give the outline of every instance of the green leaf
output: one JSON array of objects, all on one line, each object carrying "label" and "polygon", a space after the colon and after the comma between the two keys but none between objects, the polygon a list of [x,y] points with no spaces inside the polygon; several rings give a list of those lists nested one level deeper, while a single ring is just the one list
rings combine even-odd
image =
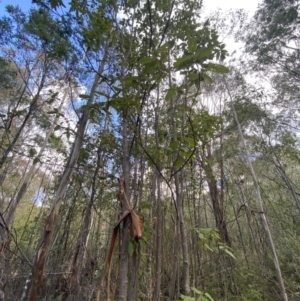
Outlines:
[{"label": "green leaf", "polygon": [[195,301],[195,298],[183,295],[182,293],[180,296],[183,301]]},{"label": "green leaf", "polygon": [[79,94],[79,97],[83,99],[89,99],[90,97],[90,95],[83,94]]},{"label": "green leaf", "polygon": [[224,66],[219,64],[209,63],[208,63],[206,67],[206,68],[218,73],[228,73],[229,71],[229,69],[228,68]]},{"label": "green leaf", "polygon": [[33,164],[34,165],[35,165],[40,162],[40,160],[37,156],[35,159],[34,157]]},{"label": "green leaf", "polygon": [[180,152],[181,151],[186,154],[191,154],[190,149],[185,146],[181,146],[180,148]]},{"label": "green leaf", "polygon": [[209,247],[210,246],[206,243],[204,243],[203,248],[204,246],[204,250],[209,250],[213,252],[213,249]]},{"label": "green leaf", "polygon": [[174,86],[172,87],[169,89],[168,88],[165,98],[166,102],[167,101],[171,100],[175,95],[176,93],[176,89]]},{"label": "green leaf", "polygon": [[224,251],[226,253],[231,257],[234,259],[236,259],[236,258],[232,252],[227,249],[229,248],[225,248]]},{"label": "green leaf", "polygon": [[177,141],[172,141],[170,145],[170,147],[172,151],[173,152],[177,151],[179,146],[179,141],[175,140]]},{"label": "green leaf", "polygon": [[155,64],[149,64],[145,65],[145,67],[143,71],[143,74],[151,74],[153,75],[158,69],[157,65]]},{"label": "green leaf", "polygon": [[208,300],[213,301],[214,301],[214,300],[209,293],[205,292],[207,293],[204,293],[204,295]]},{"label": "green leaf", "polygon": [[65,133],[68,139],[70,139],[70,132],[68,128]]},{"label": "green leaf", "polygon": [[31,148],[29,151],[29,156],[32,157],[36,155],[37,151],[35,149]]},{"label": "green leaf", "polygon": [[197,80],[199,78],[199,74],[195,72],[191,73],[190,72],[188,76],[191,81]]},{"label": "green leaf", "polygon": [[201,295],[203,294],[202,291],[199,290],[194,287],[191,287],[191,290],[195,292],[196,294]]},{"label": "green leaf", "polygon": [[178,70],[185,68],[183,67],[188,67],[191,62],[193,62],[193,57],[194,59],[193,55],[186,55],[182,57],[177,59],[175,63],[174,62],[174,67]]},{"label": "green leaf", "polygon": [[131,240],[129,240],[128,249],[127,249],[129,256],[132,256],[135,250],[135,246],[136,247],[133,241]]},{"label": "green leaf", "polygon": [[197,59],[202,58],[209,58],[212,54],[213,48],[200,48],[196,51],[195,56]]},{"label": "green leaf", "polygon": [[203,233],[199,231],[198,230],[198,235],[200,240],[204,240],[205,238]]},{"label": "green leaf", "polygon": [[196,147],[195,146],[195,142],[194,138],[186,137],[184,139],[187,143],[188,141],[189,146],[192,148]]},{"label": "green leaf", "polygon": [[157,62],[157,58],[151,57],[144,57],[139,60],[140,63],[145,65],[152,64]]},{"label": "green leaf", "polygon": [[174,165],[177,170],[181,168],[184,163],[186,162],[182,157],[178,157]]},{"label": "green leaf", "polygon": [[52,104],[55,100],[57,95],[58,95],[58,92],[57,92],[53,94],[52,94],[48,101],[47,102],[48,104]]}]

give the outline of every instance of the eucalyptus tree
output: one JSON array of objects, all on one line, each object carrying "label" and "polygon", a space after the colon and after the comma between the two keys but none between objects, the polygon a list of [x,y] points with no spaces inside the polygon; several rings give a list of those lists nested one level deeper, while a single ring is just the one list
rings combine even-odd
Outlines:
[{"label": "eucalyptus tree", "polygon": [[287,73],[295,80],[299,79],[298,65],[299,61],[299,24],[299,5],[298,1],[273,0],[271,1],[264,1],[260,4],[250,25],[249,31],[245,38],[246,46],[246,50],[255,56],[258,62],[257,66],[275,68],[279,71]]},{"label": "eucalyptus tree", "polygon": [[273,105],[279,110],[277,120],[291,129],[294,126],[298,127],[299,113],[296,107],[299,86],[298,82],[300,73],[299,72],[299,1],[271,0],[273,1],[264,1],[259,5],[254,17],[244,29],[244,33],[240,38],[245,44],[245,49],[246,53],[250,54],[249,69],[263,72],[262,76],[267,79],[267,85],[270,85],[273,93],[272,98]]},{"label": "eucalyptus tree", "polygon": [[276,248],[274,242],[266,216],[264,206],[261,195],[261,190],[259,186],[257,178],[251,162],[250,157],[248,150],[237,115],[234,107],[232,95],[230,90],[226,82],[225,82],[228,92],[232,106],[233,113],[235,121],[237,124],[238,130],[246,160],[248,164],[256,193],[258,207],[261,213],[261,218],[263,227],[264,227],[268,242],[270,250],[271,250],[278,281],[282,300],[288,300],[288,298],[283,278],[280,265],[277,254]]},{"label": "eucalyptus tree", "polygon": [[[55,22],[45,11],[41,11],[32,10],[29,15],[23,14],[18,7],[6,6],[10,16],[1,18],[2,35],[1,33],[2,45],[1,52],[3,59],[9,62],[12,67],[16,72],[17,78],[15,82],[14,93],[8,96],[4,105],[5,110],[2,119],[3,123],[2,144],[2,156],[0,162],[0,167],[2,168],[10,156],[12,151],[19,151],[16,148],[23,132],[28,123],[32,120],[33,115],[43,104],[41,97],[42,90],[47,86],[55,82],[64,72],[58,61],[66,58],[66,52],[69,45],[66,34],[58,30],[59,26]],[[5,172],[1,173],[1,184],[5,177]],[[52,30],[55,34],[49,35]],[[63,46],[66,51],[60,50]],[[47,33],[46,28],[49,30]]]},{"label": "eucalyptus tree", "polygon": [[[9,246],[9,239],[11,235],[10,228],[17,208],[28,187],[34,172],[38,170],[36,163],[40,160],[58,120],[62,106],[54,109],[53,119],[49,115],[57,103],[58,93],[55,89],[59,84],[65,86],[66,74],[63,62],[68,60],[67,52],[72,48],[68,38],[68,33],[62,31],[54,18],[45,10],[32,10],[27,14],[23,13],[19,7],[7,6],[8,16],[2,17],[0,22],[1,30],[1,57],[7,68],[6,81],[10,76],[11,82],[1,90],[2,97],[1,102],[1,154],[0,165],[1,171],[0,180],[3,198],[1,198],[1,211],[2,221],[6,227],[1,228],[2,239],[1,243],[4,257],[8,254]],[[50,127],[43,144],[39,145],[40,141],[39,137],[43,136],[45,128]],[[12,172],[19,175],[14,184],[10,178]],[[13,186],[15,191],[6,190],[6,186]],[[33,161],[35,154],[39,156]],[[23,178],[24,172],[29,173]]]},{"label": "eucalyptus tree", "polygon": [[[61,180],[56,191],[51,205],[50,212],[47,218],[42,236],[35,255],[32,273],[24,299],[29,300],[37,300],[40,293],[42,278],[51,243],[55,228],[54,228],[64,196],[73,173],[75,169],[82,145],[83,145],[84,137],[90,115],[90,107],[93,103],[99,86],[103,81],[103,76],[108,55],[108,46],[112,39],[110,26],[102,27],[101,25],[109,24],[109,18],[106,14],[110,7],[108,6],[102,7],[98,7],[96,11],[90,11],[89,7],[84,6],[80,7],[78,3],[72,4],[71,10],[78,8],[81,12],[80,16],[83,22],[88,21],[91,25],[91,30],[97,30],[97,35],[96,44],[90,44],[92,38],[80,31],[80,41],[81,45],[85,45],[87,56],[94,53],[101,54],[100,61],[94,61],[96,69],[92,85],[90,88],[89,94],[81,97],[88,100],[82,108],[78,118],[78,124],[74,138],[74,142],[65,168],[61,176]],[[91,22],[92,17],[96,17],[92,21],[96,20],[96,22]]]}]

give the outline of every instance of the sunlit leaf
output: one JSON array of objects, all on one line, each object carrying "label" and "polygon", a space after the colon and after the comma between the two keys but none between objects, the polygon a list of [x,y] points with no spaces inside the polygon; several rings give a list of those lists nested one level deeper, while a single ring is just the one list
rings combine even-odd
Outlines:
[{"label": "sunlit leaf", "polygon": [[215,72],[220,73],[228,73],[229,71],[230,70],[226,67],[225,66],[213,63],[208,63],[207,65],[207,69],[209,69]]},{"label": "sunlit leaf", "polygon": [[206,300],[214,301],[214,300],[209,293],[205,292],[207,293],[204,293],[204,296],[208,299]]}]

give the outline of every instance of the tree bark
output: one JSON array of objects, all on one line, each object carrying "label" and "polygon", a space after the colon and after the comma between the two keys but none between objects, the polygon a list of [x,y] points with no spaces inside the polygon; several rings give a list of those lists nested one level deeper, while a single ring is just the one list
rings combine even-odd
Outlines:
[{"label": "tree bark", "polygon": [[[118,299],[119,301],[123,301],[127,300],[128,286],[128,250],[129,237],[128,226],[129,221],[128,216],[124,219],[122,233],[120,260],[119,286]],[[123,146],[122,144],[123,150],[123,177],[125,181],[124,190],[125,188],[125,193],[128,199],[130,199],[129,194],[129,183],[130,179],[129,164],[129,160],[128,137],[128,123],[126,114],[124,112],[123,121]],[[122,212],[125,212],[127,210],[127,206],[125,198],[122,198],[123,203],[122,204]]]},{"label": "tree bark", "polygon": [[[41,83],[36,94],[33,98],[29,106],[28,112],[25,116],[23,121],[16,134],[12,141],[8,146],[0,160],[0,170],[2,169],[8,158],[10,154],[16,145],[24,129],[31,117],[37,106],[37,102],[39,98],[41,90],[43,89],[45,80],[46,78],[46,72],[44,72],[42,78]],[[0,175],[0,186],[2,186],[4,181],[6,177],[6,174],[2,172]]]},{"label": "tree bark", "polygon": [[[55,195],[54,200],[50,209],[50,213],[47,218],[40,242],[36,252],[33,264],[31,279],[26,292],[26,300],[31,301],[37,301],[41,289],[43,273],[51,242],[54,232],[54,228],[58,213],[63,200],[64,195],[78,160],[79,153],[83,143],[83,139],[89,117],[89,110],[85,109],[79,121],[74,143],[69,159],[69,161],[64,171],[58,188]],[[87,104],[88,105],[92,104],[98,84],[100,80],[100,76],[103,72],[107,55],[108,41],[106,41],[105,51],[102,62],[99,67],[94,80]]]},{"label": "tree bark", "polygon": [[85,208],[83,220],[77,240],[75,251],[73,255],[71,270],[70,285],[70,292],[73,293],[79,291],[75,288],[79,288],[80,284],[78,277],[81,273],[82,269],[85,265],[85,258],[86,250],[88,242],[90,228],[92,223],[92,210],[96,196],[96,185],[99,172],[101,165],[101,146],[99,145],[97,152],[97,162],[92,181],[91,195],[89,199],[88,203]]},{"label": "tree bark", "polygon": [[[5,220],[7,227],[10,227],[15,211],[18,205],[22,199],[27,190],[29,183],[34,171],[35,171],[36,165],[32,163],[32,164],[28,172],[26,173],[25,178],[21,187],[16,197],[12,199],[9,205],[7,214],[5,216]],[[51,134],[52,134],[55,127],[59,118],[59,115],[57,114],[50,127],[48,131],[41,147],[38,154],[37,154],[36,158],[40,158],[44,152],[44,151],[47,146],[48,141]],[[60,105],[58,109],[58,113],[60,113],[64,103],[68,95],[68,86],[64,91],[63,98]]]},{"label": "tree bark", "polygon": [[[201,166],[204,170],[206,175],[209,188],[209,191],[213,207],[213,211],[216,223],[216,226],[219,231],[221,241],[225,243],[229,246],[231,245],[223,209],[223,203],[220,194],[218,190],[217,181],[213,174],[213,171],[211,166],[209,162],[211,158],[211,151],[209,146],[207,146],[207,153],[206,158],[201,160]],[[204,163],[203,161],[207,161],[209,163]],[[205,156],[205,154],[202,155]]]},{"label": "tree bark", "polygon": [[268,241],[271,252],[272,252],[275,270],[276,270],[277,278],[281,295],[283,301],[288,301],[288,298],[285,287],[278,258],[277,256],[276,249],[265,213],[263,203],[260,192],[260,188],[257,180],[256,175],[251,162],[247,147],[237,115],[234,106],[233,101],[230,90],[224,76],[224,80],[231,102],[232,109],[235,121],[237,125],[240,138],[244,151],[245,156],[248,164],[253,181],[257,199],[257,201],[260,212],[262,222]]},{"label": "tree bark", "polygon": [[184,223],[183,202],[182,188],[183,186],[183,173],[181,170],[179,174],[178,171],[175,175],[176,198],[177,203],[178,215],[180,233],[182,253],[183,266],[182,273],[182,278],[183,294],[187,296],[189,296],[191,291],[190,286],[190,282],[189,259],[189,254],[188,247],[187,236]]},{"label": "tree bark", "polygon": [[[155,173],[156,189],[157,193],[156,202],[156,216],[157,218],[156,223],[155,250],[155,283],[154,296],[154,300],[157,301],[161,300],[160,291],[161,293],[161,282],[162,260],[162,216],[161,183],[160,170],[156,170]],[[159,148],[159,116],[158,111],[160,103],[159,102],[159,86],[157,92],[157,97],[155,111],[155,139],[156,147]],[[160,169],[160,159],[158,157],[157,168]]]}]

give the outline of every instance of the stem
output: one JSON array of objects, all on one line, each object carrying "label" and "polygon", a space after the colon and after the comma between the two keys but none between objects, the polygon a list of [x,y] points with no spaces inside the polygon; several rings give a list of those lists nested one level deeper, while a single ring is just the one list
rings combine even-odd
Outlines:
[{"label": "stem", "polygon": [[223,79],[230,99],[235,121],[237,125],[240,138],[244,151],[246,158],[250,171],[254,184],[257,199],[257,203],[260,211],[262,222],[264,228],[273,257],[274,265],[276,272],[280,290],[281,296],[283,301],[288,301],[288,297],[286,291],[282,275],[281,270],[276,251],[276,248],[272,236],[268,223],[267,218],[264,212],[263,202],[261,197],[259,184],[258,183],[255,172],[253,168],[247,148],[246,142],[244,138],[238,118],[234,106],[232,97],[224,75]]}]

